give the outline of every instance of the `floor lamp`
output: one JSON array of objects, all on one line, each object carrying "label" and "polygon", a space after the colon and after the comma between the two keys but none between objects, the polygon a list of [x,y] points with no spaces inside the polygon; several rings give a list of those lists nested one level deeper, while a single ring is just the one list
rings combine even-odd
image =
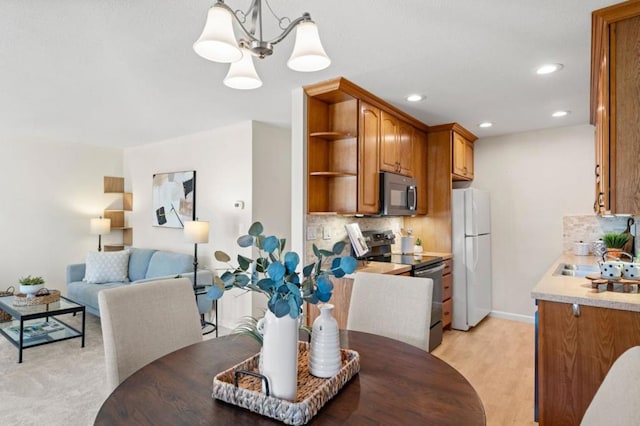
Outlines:
[{"label": "floor lamp", "polygon": [[102,251],[101,240],[101,235],[110,233],[111,229],[111,219],[107,218],[103,218],[101,216],[98,218],[92,218],[90,222],[90,233],[93,235],[98,235],[98,252]]},{"label": "floor lamp", "polygon": [[208,243],[209,239],[209,222],[205,221],[198,221],[197,217],[196,220],[184,223],[184,233],[186,241],[194,244],[194,281],[193,279],[194,290],[196,290],[204,286],[198,287],[197,282],[197,277],[198,261],[197,252],[198,244]]},{"label": "floor lamp", "polygon": [[[187,222],[184,223],[184,234],[186,241],[194,244],[194,271],[193,286],[197,305],[198,290],[202,290],[205,286],[198,286],[197,281],[198,261],[197,252],[198,244],[208,243],[209,239],[209,222],[205,221],[199,221],[196,217],[196,220]],[[211,330],[203,334],[208,334],[215,330],[217,334],[217,326],[204,320],[204,314],[201,314],[201,324],[203,328],[209,325],[215,327]],[[217,317],[217,303],[216,305],[216,319]]]}]

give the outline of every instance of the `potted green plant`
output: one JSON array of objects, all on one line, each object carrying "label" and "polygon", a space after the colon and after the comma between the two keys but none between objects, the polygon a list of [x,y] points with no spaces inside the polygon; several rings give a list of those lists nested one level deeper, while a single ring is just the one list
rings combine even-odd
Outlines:
[{"label": "potted green plant", "polygon": [[625,233],[608,232],[604,234],[602,238],[607,248],[607,253],[608,253],[615,257],[620,257],[620,252],[621,254],[623,248],[629,239],[629,235]]},{"label": "potted green plant", "polygon": [[36,293],[43,288],[45,283],[44,279],[40,276],[32,277],[29,274],[28,276],[19,278],[20,292],[26,294],[31,297]]},{"label": "potted green plant", "polygon": [[254,259],[238,254],[237,259],[237,266],[232,265],[230,256],[222,251],[215,251],[214,256],[217,261],[228,264],[230,268],[220,276],[214,277],[214,285],[207,291],[207,298],[217,300],[229,289],[234,288],[261,293],[268,298],[266,315],[256,323],[250,321],[246,324],[252,334],[256,328],[263,337],[260,364],[260,371],[269,381],[269,387],[273,396],[283,399],[293,400],[296,396],[298,348],[298,331],[300,326],[303,302],[314,304],[321,302],[328,302],[332,295],[333,285],[329,277],[334,276],[339,278],[354,271],[357,265],[356,259],[350,256],[339,257],[347,244],[342,241],[335,243],[331,251],[320,249],[313,244],[313,250],[316,260],[302,268],[302,276],[296,271],[300,262],[300,256],[294,252],[284,252],[286,240],[273,236],[265,236],[263,225],[259,222],[254,222],[246,234],[238,238],[237,242],[240,247],[245,248],[254,247],[258,256]]},{"label": "potted green plant", "polygon": [[414,253],[422,253],[423,249],[422,244],[422,242],[420,238],[417,238],[415,242],[414,251]]}]

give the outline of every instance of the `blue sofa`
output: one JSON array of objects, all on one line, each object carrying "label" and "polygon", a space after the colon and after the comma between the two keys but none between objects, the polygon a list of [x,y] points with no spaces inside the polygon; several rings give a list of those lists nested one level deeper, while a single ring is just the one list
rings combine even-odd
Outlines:
[{"label": "blue sofa", "polygon": [[[134,285],[138,283],[170,278],[184,277],[189,278],[193,283],[193,255],[150,249],[130,248],[128,268],[128,282],[112,282],[97,284],[88,283],[84,281],[86,267],[85,263],[67,265],[67,297],[76,302],[85,305],[87,312],[100,317],[98,302],[98,294],[100,290],[127,285]],[[211,285],[213,281],[213,275],[211,271],[198,269],[197,285]],[[207,313],[211,308],[211,302],[203,296],[198,296],[198,305],[200,313]]]}]

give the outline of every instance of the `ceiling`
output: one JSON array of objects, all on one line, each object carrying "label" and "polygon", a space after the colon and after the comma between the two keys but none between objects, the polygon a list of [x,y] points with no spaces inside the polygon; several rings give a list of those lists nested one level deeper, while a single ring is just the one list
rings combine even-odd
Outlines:
[{"label": "ceiling", "polygon": [[[295,18],[307,10],[318,25],[323,44],[332,61],[331,67],[316,73],[298,73],[285,67],[293,45],[293,34],[275,47],[273,56],[255,63],[264,85],[253,91],[237,91],[221,84],[228,66],[201,59],[191,48],[203,28],[207,11],[215,0],[28,0],[3,0],[0,28],[0,143],[13,143],[26,140],[61,141],[123,147],[149,143],[198,132],[241,121],[254,120],[288,127],[291,123],[291,91],[296,88],[342,75],[429,125],[457,121],[480,137],[588,123],[589,96],[591,11],[619,2],[599,0],[323,0],[270,0],[277,15]],[[552,75],[538,76],[534,71],[539,64],[564,63],[564,69]],[[427,95],[425,100],[411,105],[402,98],[415,92]],[[226,0],[232,8],[246,10],[251,0]],[[551,118],[551,113],[561,108],[572,112],[564,118]],[[481,129],[476,126],[485,119],[495,123],[491,129]]]}]

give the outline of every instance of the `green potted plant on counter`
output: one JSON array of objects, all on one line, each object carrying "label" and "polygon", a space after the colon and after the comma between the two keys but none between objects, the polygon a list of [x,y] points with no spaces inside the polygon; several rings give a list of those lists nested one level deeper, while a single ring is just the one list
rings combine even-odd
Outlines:
[{"label": "green potted plant on counter", "polygon": [[607,253],[612,256],[619,258],[622,252],[622,249],[625,245],[629,239],[629,235],[625,233],[608,232],[604,234],[602,238],[607,248]]},{"label": "green potted plant on counter", "polygon": [[32,277],[29,275],[19,279],[20,288],[20,292],[25,294],[29,297],[32,297],[36,293],[43,288],[45,283],[44,279],[40,276]]},{"label": "green potted plant on counter", "polygon": [[255,326],[263,336],[260,365],[261,374],[268,378],[270,391],[277,398],[292,400],[296,397],[298,348],[298,330],[300,326],[303,302],[314,304],[330,301],[333,288],[330,276],[340,278],[354,271],[357,265],[356,259],[350,256],[339,257],[347,244],[342,241],[335,243],[331,251],[320,249],[313,244],[313,250],[316,260],[302,268],[302,276],[296,271],[300,262],[300,256],[294,252],[284,252],[286,240],[273,236],[265,236],[263,225],[259,222],[255,222],[250,227],[247,234],[238,238],[237,243],[242,248],[257,248],[257,259],[252,259],[239,254],[237,258],[237,266],[232,266],[230,256],[222,251],[215,251],[214,256],[217,261],[228,264],[230,268],[220,276],[214,277],[214,285],[207,291],[207,297],[212,300],[217,300],[229,289],[234,288],[261,293],[268,298],[268,309],[264,318],[254,325],[249,324],[250,330]]}]

